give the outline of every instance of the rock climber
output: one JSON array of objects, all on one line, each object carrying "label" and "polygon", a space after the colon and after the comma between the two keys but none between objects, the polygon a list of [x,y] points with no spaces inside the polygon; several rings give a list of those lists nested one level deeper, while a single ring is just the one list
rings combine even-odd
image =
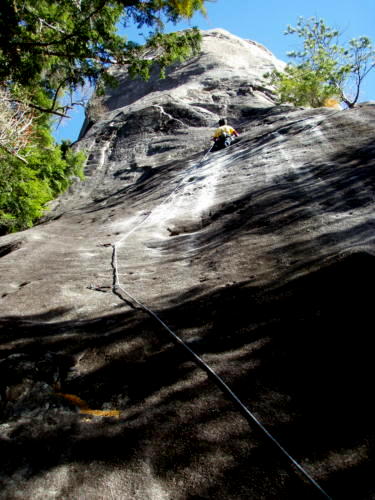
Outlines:
[{"label": "rock climber", "polygon": [[211,151],[216,151],[227,147],[231,145],[234,140],[234,138],[239,136],[238,132],[233,128],[226,124],[226,119],[219,119],[219,127],[215,131],[212,139],[215,143],[211,149]]}]

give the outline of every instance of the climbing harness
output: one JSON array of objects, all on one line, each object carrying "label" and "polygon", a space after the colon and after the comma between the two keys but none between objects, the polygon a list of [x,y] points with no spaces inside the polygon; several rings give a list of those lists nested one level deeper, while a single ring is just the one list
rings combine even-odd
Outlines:
[{"label": "climbing harness", "polygon": [[[174,341],[184,349],[199,367],[207,373],[207,374],[225,395],[233,402],[240,412],[249,423],[254,423],[273,443],[278,449],[288,460],[308,481],[312,486],[316,488],[323,497],[329,500],[333,500],[331,498],[318,483],[288,452],[249,409],[238,397],[215,371],[183,341],[159,316],[159,315],[128,292],[123,286],[120,281],[118,267],[117,246],[125,240],[149,219],[153,212],[153,210],[145,216],[143,220],[129,231],[116,243],[112,245],[112,259],[113,281],[112,290],[114,294],[134,308],[138,308],[144,311],[153,318],[167,331]],[[160,207],[168,201],[176,192],[190,174],[193,169],[198,168],[210,152],[213,146],[212,145],[199,162],[191,167],[188,172],[172,191],[154,210]]]}]

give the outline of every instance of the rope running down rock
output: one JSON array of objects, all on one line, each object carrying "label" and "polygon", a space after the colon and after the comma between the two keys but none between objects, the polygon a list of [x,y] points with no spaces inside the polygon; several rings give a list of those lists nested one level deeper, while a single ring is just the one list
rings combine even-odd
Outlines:
[{"label": "rope running down rock", "polygon": [[[154,311],[142,303],[132,295],[122,286],[119,278],[117,252],[117,246],[126,239],[149,219],[153,211],[151,211],[143,220],[129,231],[116,243],[112,245],[112,258],[113,280],[112,292],[133,308],[137,306],[153,318],[166,330],[176,343],[183,348],[200,368],[204,370],[207,374],[226,396],[233,402],[240,412],[249,423],[255,423],[258,428],[266,435],[288,460],[308,481],[311,485],[317,489],[322,496],[328,500],[333,500],[317,482],[288,452],[247,407],[242,402],[218,374],[200,357],[174,332],[167,325]],[[212,146],[199,162],[191,167],[188,172],[172,191],[154,210],[167,202],[178,189],[194,168],[198,168],[208,155],[212,148]],[[122,294],[124,294],[130,301],[125,298]]]}]

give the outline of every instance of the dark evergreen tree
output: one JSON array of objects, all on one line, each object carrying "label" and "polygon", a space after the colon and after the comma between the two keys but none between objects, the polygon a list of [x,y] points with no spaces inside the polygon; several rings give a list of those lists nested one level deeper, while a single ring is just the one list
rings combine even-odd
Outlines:
[{"label": "dark evergreen tree", "polygon": [[[0,146],[0,234],[29,227],[42,215],[46,203],[69,186],[73,176],[81,176],[85,156],[81,153],[74,154],[66,144],[56,145],[51,134],[53,123],[51,116],[66,116],[68,105],[64,104],[64,95],[72,93],[89,82],[95,86],[97,95],[107,85],[114,85],[115,81],[110,76],[108,70],[112,65],[127,65],[131,75],[149,78],[152,64],[158,65],[162,77],[166,67],[176,61],[185,59],[199,50],[201,36],[198,30],[193,28],[184,32],[167,34],[163,33],[164,23],[177,21],[183,18],[191,18],[196,11],[204,12],[204,0],[2,0],[0,7],[0,100],[2,105],[0,112]],[[118,35],[119,22],[126,28],[130,23],[150,27],[150,36],[142,47]],[[152,60],[145,56],[152,49],[154,56]]]}]

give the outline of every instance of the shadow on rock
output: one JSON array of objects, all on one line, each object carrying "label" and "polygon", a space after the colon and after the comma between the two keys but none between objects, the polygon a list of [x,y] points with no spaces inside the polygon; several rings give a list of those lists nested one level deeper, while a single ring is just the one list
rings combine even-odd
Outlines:
[{"label": "shadow on rock", "polygon": [[[87,322],[37,324],[12,318],[4,319],[2,325],[12,327],[12,338],[6,335],[1,365],[2,397],[1,445],[5,459],[2,476],[4,491],[13,492],[9,478],[21,477],[32,485],[39,475],[66,466],[70,482],[62,498],[73,498],[78,492],[78,476],[87,481],[102,481],[98,491],[106,485],[108,471],[119,470],[125,477],[119,482],[117,494],[121,496],[130,484],[138,485],[140,462],[152,479],[167,486],[177,498],[318,498],[312,488],[300,481],[286,462],[256,428],[248,426],[232,405],[169,337],[165,331],[142,311],[132,311]],[[273,289],[267,290],[244,284],[230,287],[186,301],[159,314],[176,331],[216,370],[291,454],[309,470],[335,498],[368,498],[373,493],[372,468],[374,411],[371,398],[374,373],[370,334],[372,300],[367,290],[375,279],[375,259],[371,254],[360,253],[330,259],[318,270]],[[103,419],[79,415],[77,407],[56,397],[56,384],[59,391],[79,395],[93,408],[122,410],[120,419]]]}]

